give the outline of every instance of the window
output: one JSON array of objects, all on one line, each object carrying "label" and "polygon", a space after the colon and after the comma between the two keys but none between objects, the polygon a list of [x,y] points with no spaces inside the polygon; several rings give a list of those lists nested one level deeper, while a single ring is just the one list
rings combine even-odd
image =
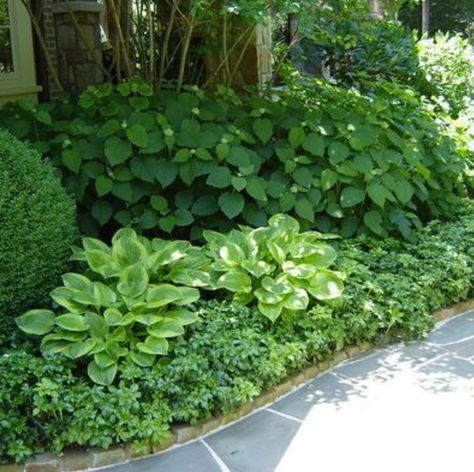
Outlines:
[{"label": "window", "polygon": [[10,27],[10,18],[8,0],[0,0],[0,74],[7,74],[12,73],[14,69],[13,56],[13,52]]},{"label": "window", "polygon": [[33,48],[33,42],[30,19],[28,13],[20,0],[0,0],[0,104],[13,100],[23,98],[35,98],[37,93],[41,89],[36,84]]}]

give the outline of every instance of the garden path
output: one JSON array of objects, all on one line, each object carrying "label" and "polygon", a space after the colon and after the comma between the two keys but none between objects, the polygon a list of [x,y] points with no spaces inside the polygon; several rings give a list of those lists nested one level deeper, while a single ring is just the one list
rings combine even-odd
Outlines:
[{"label": "garden path", "polygon": [[346,471],[383,472],[402,471],[406,472],[441,471],[472,472],[474,468],[474,455],[472,447],[472,428],[474,424],[474,311],[439,324],[426,340],[420,342],[396,345],[369,353],[339,365],[332,370],[317,377],[297,390],[238,422],[201,439],[154,456],[107,469],[111,472],[333,472]]}]

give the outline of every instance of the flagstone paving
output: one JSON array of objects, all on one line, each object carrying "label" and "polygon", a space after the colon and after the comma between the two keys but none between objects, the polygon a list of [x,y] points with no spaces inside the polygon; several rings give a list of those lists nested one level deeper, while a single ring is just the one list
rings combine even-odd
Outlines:
[{"label": "flagstone paving", "polygon": [[328,373],[324,373],[278,401],[238,422],[199,440],[154,456],[107,469],[113,472],[335,472],[341,471],[386,472],[444,471],[474,472],[474,454],[472,446],[472,430],[474,426],[474,311],[439,324],[425,341],[414,343],[402,344],[375,351],[341,364]]}]

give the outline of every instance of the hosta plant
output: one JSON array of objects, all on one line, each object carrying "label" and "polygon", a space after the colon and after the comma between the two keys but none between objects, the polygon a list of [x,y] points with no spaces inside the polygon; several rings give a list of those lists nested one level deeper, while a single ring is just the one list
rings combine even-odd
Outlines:
[{"label": "hosta plant", "polygon": [[201,298],[197,287],[209,285],[210,278],[206,270],[207,260],[201,250],[184,241],[149,240],[139,236],[131,229],[123,229],[115,234],[111,247],[96,239],[88,238],[83,239],[83,249],[76,250],[73,259],[87,263],[87,270],[83,273],[68,273],[63,276],[63,286],[52,290],[51,297],[59,307],[57,314],[49,310],[31,310],[19,317],[16,323],[24,332],[36,335],[45,335],[41,344],[43,354],[52,355],[61,354],[73,359],[85,357],[89,358],[88,371],[89,376],[95,383],[107,385],[113,382],[121,362],[128,358],[141,367],[151,366],[158,356],[168,354],[168,339],[182,335],[185,327],[198,319],[193,312],[185,307]]},{"label": "hosta plant", "polygon": [[204,236],[208,243],[208,252],[212,259],[211,272],[214,287],[232,292],[234,301],[245,304],[257,301],[259,312],[274,322],[284,311],[301,311],[307,309],[312,300],[331,300],[340,296],[343,289],[344,274],[329,269],[337,257],[337,252],[324,240],[333,237],[310,231],[301,233],[299,223],[292,217],[280,213],[270,218],[268,226],[255,229],[243,226],[225,235],[211,231],[205,231]]}]

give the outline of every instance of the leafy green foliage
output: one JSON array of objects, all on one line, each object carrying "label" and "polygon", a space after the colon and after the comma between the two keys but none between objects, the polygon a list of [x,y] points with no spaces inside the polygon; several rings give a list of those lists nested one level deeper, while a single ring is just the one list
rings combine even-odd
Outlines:
[{"label": "leafy green foliage", "polygon": [[[335,225],[344,236],[369,232],[382,236],[397,232],[408,238],[412,237],[413,228],[430,215],[449,214],[456,206],[459,195],[465,192],[461,174],[466,164],[458,154],[459,148],[449,136],[450,130],[447,124],[441,121],[437,122],[429,107],[411,90],[386,81],[378,84],[373,98],[365,97],[354,92],[323,86],[327,90],[321,94],[315,83],[308,82],[296,88],[294,93],[300,100],[304,98],[312,103],[313,111],[305,113],[307,117],[319,116],[318,125],[305,123],[309,129],[306,133],[323,133],[322,139],[328,144],[326,162],[309,162],[303,166],[309,171],[313,170],[314,187],[318,184],[326,192],[319,196],[317,210],[323,201],[326,215],[318,216],[319,226],[324,222],[331,231]],[[379,120],[381,112],[390,126],[384,126]],[[321,114],[320,108],[327,109],[328,115]],[[292,164],[295,172],[301,168]]]},{"label": "leafy green foliage", "polygon": [[[395,232],[409,238],[420,221],[451,212],[461,188],[462,161],[457,155],[456,143],[448,134],[445,124],[436,121],[435,116],[414,92],[384,82],[372,87],[376,94],[368,97],[321,82],[304,82],[292,90],[272,93],[271,97],[239,97],[228,90],[220,89],[221,94],[211,95],[192,87],[180,94],[166,90],[154,93],[137,78],[115,91],[108,84],[85,92],[77,103],[71,99],[49,106],[51,124],[41,123],[25,103],[0,111],[0,122],[22,137],[34,140],[35,146],[62,171],[64,185],[76,196],[80,209],[81,229],[88,234],[108,234],[118,226],[132,226],[138,230],[152,233],[161,232],[200,238],[203,229],[226,231],[239,223],[262,227],[275,213],[287,213],[297,218],[304,229],[312,228],[349,235],[372,233],[382,237]],[[146,99],[138,112],[135,105],[137,99]]]},{"label": "leafy green foliage", "polygon": [[41,161],[37,153],[4,131],[0,131],[0,324],[0,332],[7,334],[14,327],[13,319],[25,308],[45,301],[48,293],[57,283],[61,274],[66,270],[70,244],[74,242],[77,235],[74,203],[66,194],[50,165]]},{"label": "leafy green foliage", "polygon": [[234,302],[246,304],[258,299],[258,310],[273,322],[283,313],[306,310],[310,304],[310,297],[319,300],[331,300],[339,297],[343,289],[343,275],[328,269],[336,259],[337,253],[331,246],[323,242],[326,237],[316,232],[300,233],[300,226],[294,218],[281,214],[277,214],[270,218],[268,226],[255,229],[243,226],[240,230],[233,230],[227,235],[209,231],[204,231],[204,236],[208,243],[209,252],[212,259],[211,272],[214,288],[224,289],[232,293]]},{"label": "leafy green foliage", "polygon": [[166,436],[170,422],[195,422],[250,401],[265,389],[277,384],[306,365],[324,359],[345,346],[361,342],[384,343],[395,340],[418,338],[426,334],[433,322],[430,311],[467,298],[474,288],[474,216],[472,204],[454,216],[452,222],[434,222],[417,232],[417,243],[404,243],[394,239],[376,240],[364,237],[342,242],[338,252],[338,266],[348,274],[343,295],[338,299],[317,304],[301,317],[299,312],[288,313],[275,324],[250,306],[218,301],[200,302],[194,307],[199,320],[190,326],[184,337],[178,337],[171,345],[167,356],[149,367],[140,367],[129,359],[119,365],[121,380],[118,386],[101,386],[85,381],[85,370],[65,357],[44,358],[36,356],[32,348],[19,347],[0,354],[0,460],[24,460],[27,456],[47,450],[57,451],[76,445],[108,447],[117,442],[134,441],[144,444],[161,442]]},{"label": "leafy green foliage", "polygon": [[169,347],[168,339],[184,335],[184,326],[194,323],[197,319],[196,314],[184,307],[198,300],[200,296],[198,288],[209,284],[209,275],[201,269],[207,265],[207,260],[200,250],[183,241],[149,240],[143,237],[138,237],[133,230],[125,229],[115,233],[111,247],[98,240],[87,238],[83,240],[83,249],[75,252],[74,259],[86,262],[89,270],[84,274],[70,273],[63,275],[64,285],[53,290],[50,296],[61,309],[59,314],[46,310],[31,310],[19,317],[17,323],[21,330],[29,334],[45,336],[40,346],[44,355],[61,354],[73,360],[86,357],[90,359],[87,370],[89,376],[96,384],[111,385],[115,379],[120,363],[129,360],[142,367],[152,366],[157,356],[166,355]]},{"label": "leafy green foliage", "polygon": [[449,105],[451,113],[456,116],[474,99],[474,47],[460,35],[438,34],[433,38],[424,39],[418,43],[418,52],[422,68],[430,84],[432,94],[446,100]]},{"label": "leafy green foliage", "polygon": [[361,80],[394,80],[408,85],[416,85],[423,81],[423,76],[420,70],[416,49],[416,39],[413,33],[399,23],[386,19],[375,21],[367,11],[357,12],[352,9],[322,9],[316,20],[312,15],[303,19],[303,38],[300,45],[301,55],[296,60],[305,64],[305,68],[311,68],[313,64],[318,62],[331,67],[331,74],[337,82],[346,86],[360,84]]},{"label": "leafy green foliage", "polygon": [[[474,21],[474,5],[471,0],[458,0],[450,4],[442,0],[430,0],[430,12],[429,31],[430,35],[440,31],[446,33],[451,32],[456,32],[469,35],[469,30],[472,26]],[[399,16],[399,20],[401,21],[411,29],[416,29],[421,30],[421,10],[419,2],[412,2],[402,7]]]},{"label": "leafy green foliage", "polygon": [[13,460],[22,461],[35,454],[46,450],[56,452],[73,445],[93,446],[107,448],[118,442],[133,441],[142,446],[163,441],[170,435],[168,421],[170,413],[169,405],[161,396],[160,392],[140,392],[137,384],[129,383],[105,388],[99,385],[86,383],[72,372],[71,362],[60,358],[55,359],[38,357],[31,353],[11,349],[0,356],[0,429],[2,440],[0,444],[0,462]]}]

